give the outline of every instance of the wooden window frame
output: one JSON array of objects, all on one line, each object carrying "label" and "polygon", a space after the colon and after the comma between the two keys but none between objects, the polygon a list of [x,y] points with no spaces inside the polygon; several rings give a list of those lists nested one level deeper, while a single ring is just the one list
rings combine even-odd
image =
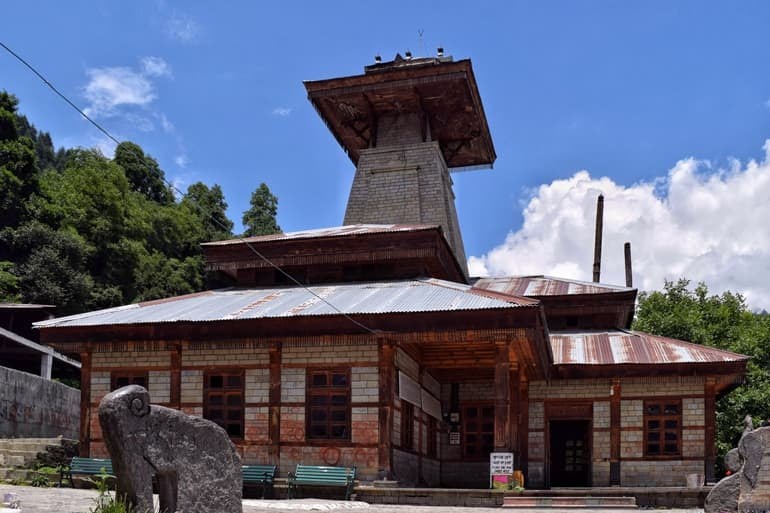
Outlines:
[{"label": "wooden window frame", "polygon": [[411,403],[402,399],[401,402],[401,437],[400,444],[402,449],[409,452],[414,452],[414,421],[415,417],[414,412],[414,405]]},{"label": "wooden window frame", "polygon": [[[203,417],[216,423],[226,431],[231,439],[238,440],[243,440],[245,436],[245,374],[243,369],[221,369],[204,372],[203,381]],[[223,399],[221,405],[212,405],[211,398],[221,395]],[[213,419],[212,410],[222,409],[222,417]],[[239,404],[229,404],[229,397],[240,396]],[[212,384],[214,378],[222,376],[222,383],[220,387]],[[239,425],[239,434],[232,433],[231,427]],[[230,378],[239,378],[239,384],[231,384]],[[237,415],[229,415],[230,411],[240,413]]]},{"label": "wooden window frame", "polygon": [[427,428],[427,432],[426,457],[433,459],[438,459],[438,445],[437,441],[438,423],[437,419],[430,415],[428,415]]},{"label": "wooden window frame", "polygon": [[[474,402],[461,404],[461,440],[463,459],[470,461],[483,461],[488,460],[490,452],[494,451],[494,404],[490,402]],[[477,417],[478,427],[474,430],[470,430],[469,426],[474,422],[473,417],[469,417],[468,410],[473,408],[479,409],[479,414]],[[483,429],[485,417],[481,416],[482,411],[487,408],[491,409],[491,415],[485,419],[491,422],[491,428],[488,430]],[[476,442],[472,444],[476,449],[481,450],[474,454],[469,454],[468,450],[471,445],[468,442],[468,435],[474,435],[478,437]],[[491,441],[489,444],[489,453],[484,451],[483,436],[491,436]]]},{"label": "wooden window frame", "polygon": [[[137,384],[145,388],[149,388],[149,373],[146,371],[132,370],[134,371],[113,371],[110,375],[111,380],[110,385],[110,390],[113,391],[131,384]],[[122,379],[127,379],[128,383],[119,386],[117,382]],[[138,383],[137,380],[142,380],[144,383]]]},{"label": "wooden window frame", "polygon": [[[682,402],[680,398],[664,398],[645,399],[643,405],[643,454],[646,459],[677,459],[682,457]],[[672,442],[676,443],[676,451],[666,451],[664,447]],[[659,445],[659,452],[655,453],[648,450],[651,443]],[[665,413],[667,406],[676,406],[677,413]],[[647,413],[653,406],[659,406],[660,413]],[[666,421],[676,420],[676,427],[666,427]],[[666,440],[666,434],[675,435],[676,440]],[[650,422],[657,422],[659,427],[655,428],[650,427]],[[654,436],[656,440],[649,440]]]},{"label": "wooden window frame", "polygon": [[[329,443],[350,442],[352,438],[352,408],[351,403],[352,397],[351,374],[349,367],[337,367],[335,368],[308,368],[306,374],[306,439],[315,443]],[[327,385],[314,384],[314,376],[320,376],[325,374]],[[314,429],[315,425],[325,425],[325,435],[314,435]],[[334,385],[334,375],[338,376],[345,375],[345,385]],[[345,404],[333,404],[332,396],[345,396]],[[324,420],[314,420],[314,414],[321,411],[325,412]],[[314,397],[325,397],[329,398],[322,404],[314,404]],[[345,420],[334,420],[335,414],[345,411]],[[344,436],[332,436],[335,429],[343,428]]]}]

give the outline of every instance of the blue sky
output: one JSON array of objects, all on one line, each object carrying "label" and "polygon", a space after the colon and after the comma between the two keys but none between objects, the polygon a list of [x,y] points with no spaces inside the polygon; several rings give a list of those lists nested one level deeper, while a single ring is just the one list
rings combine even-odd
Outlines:
[{"label": "blue sky", "polygon": [[[158,159],[168,178],[183,188],[196,181],[221,184],[237,227],[251,192],[264,180],[279,198],[279,223],[285,231],[341,225],[354,168],[307,100],[301,81],[357,74],[379,53],[386,59],[408,49],[417,55],[432,54],[439,45],[456,58],[471,58],[498,156],[493,170],[455,173],[455,194],[466,248],[474,273],[550,273],[585,279],[591,274],[593,206],[599,190],[607,195],[606,281],[622,282],[622,241],[632,241],[638,286],[657,289],[665,278],[688,277],[705,280],[714,290],[741,290],[755,307],[770,306],[770,294],[756,278],[770,275],[766,195],[761,194],[770,169],[764,145],[770,134],[770,66],[766,66],[770,2],[451,2],[179,2],[161,1],[47,2],[28,0],[5,5],[1,40],[35,65],[60,89],[119,138],[133,140]],[[105,139],[9,55],[0,54],[0,86],[20,97],[20,109],[37,127],[51,132],[57,146],[99,146],[111,152]]]}]

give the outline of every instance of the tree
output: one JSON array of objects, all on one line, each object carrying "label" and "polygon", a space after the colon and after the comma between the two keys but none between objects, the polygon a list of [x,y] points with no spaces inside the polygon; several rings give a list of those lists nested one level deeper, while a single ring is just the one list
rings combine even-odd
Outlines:
[{"label": "tree", "polygon": [[123,142],[116,147],[114,159],[115,163],[122,167],[133,190],[142,194],[149,199],[158,203],[167,204],[173,202],[173,194],[165,182],[165,175],[155,159],[145,154],[137,144],[130,142]]},{"label": "tree", "polygon": [[276,220],[278,199],[270,191],[266,183],[262,183],[252,194],[250,202],[251,208],[244,212],[242,221],[246,229],[244,236],[251,236],[266,235],[280,233],[281,230]]},{"label": "tree", "polygon": [[719,295],[709,295],[706,285],[701,283],[691,290],[689,280],[681,279],[676,282],[666,282],[663,291],[640,294],[634,329],[664,336],[681,339],[746,355],[751,357],[747,366],[746,383],[720,399],[717,404],[717,448],[720,455],[737,445],[743,427],[742,420],[748,414],[757,419],[766,419],[770,410],[770,316],[752,313],[739,293],[725,292]]},{"label": "tree", "polygon": [[4,91],[0,91],[0,227],[14,227],[21,223],[26,217],[26,211],[25,206],[29,197],[37,191],[37,178],[38,170],[35,153],[34,145],[31,139],[20,135],[18,130],[16,109],[18,104],[16,97]]},{"label": "tree", "polygon": [[180,203],[196,215],[205,229],[205,241],[214,241],[232,238],[233,222],[226,216],[227,204],[220,186],[216,184],[210,188],[202,182],[198,182],[189,186],[186,195]]}]

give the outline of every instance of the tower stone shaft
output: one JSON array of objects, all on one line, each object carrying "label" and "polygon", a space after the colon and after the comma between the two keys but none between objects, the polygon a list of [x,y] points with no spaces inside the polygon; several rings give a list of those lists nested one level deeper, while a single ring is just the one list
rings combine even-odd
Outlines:
[{"label": "tower stone shaft", "polygon": [[449,57],[406,60],[397,55],[394,61],[366,67],[363,75],[352,76],[305,83],[311,101],[357,167],[343,224],[430,224],[439,226],[461,265],[465,268],[465,253],[456,211],[450,171],[458,168],[491,167],[495,154],[469,59],[455,62]]}]

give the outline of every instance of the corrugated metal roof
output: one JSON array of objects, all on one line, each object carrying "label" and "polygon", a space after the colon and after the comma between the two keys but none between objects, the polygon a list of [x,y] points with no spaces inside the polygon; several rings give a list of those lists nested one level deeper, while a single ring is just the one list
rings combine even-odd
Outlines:
[{"label": "corrugated metal roof", "polygon": [[204,243],[203,246],[216,246],[236,244],[240,244],[245,242],[256,243],[269,241],[314,238],[336,237],[361,234],[365,234],[395,232],[404,232],[419,231],[431,229],[436,229],[437,225],[421,224],[358,224],[291,232],[260,236],[249,237]]},{"label": "corrugated metal roof", "polygon": [[608,293],[630,291],[635,289],[622,286],[601,283],[587,282],[575,280],[539,275],[535,276],[518,276],[491,278],[479,278],[474,284],[475,288],[485,289],[516,296],[549,296]]},{"label": "corrugated metal roof", "polygon": [[[269,288],[229,289],[217,290],[91,312],[34,323],[35,327],[66,327],[179,322],[199,322],[244,319],[337,315],[337,311],[303,287],[273,287]],[[525,299],[491,297],[481,292],[475,292],[467,285],[436,279],[420,279],[367,283],[331,284],[308,287],[316,294],[346,314],[382,314],[404,312],[441,312],[465,310],[504,309],[537,304]]]},{"label": "corrugated metal roof", "polygon": [[746,356],[706,346],[640,332],[622,330],[580,331],[579,332],[550,332],[550,339],[555,365],[601,365],[624,364],[658,364],[731,362],[747,360]]}]

